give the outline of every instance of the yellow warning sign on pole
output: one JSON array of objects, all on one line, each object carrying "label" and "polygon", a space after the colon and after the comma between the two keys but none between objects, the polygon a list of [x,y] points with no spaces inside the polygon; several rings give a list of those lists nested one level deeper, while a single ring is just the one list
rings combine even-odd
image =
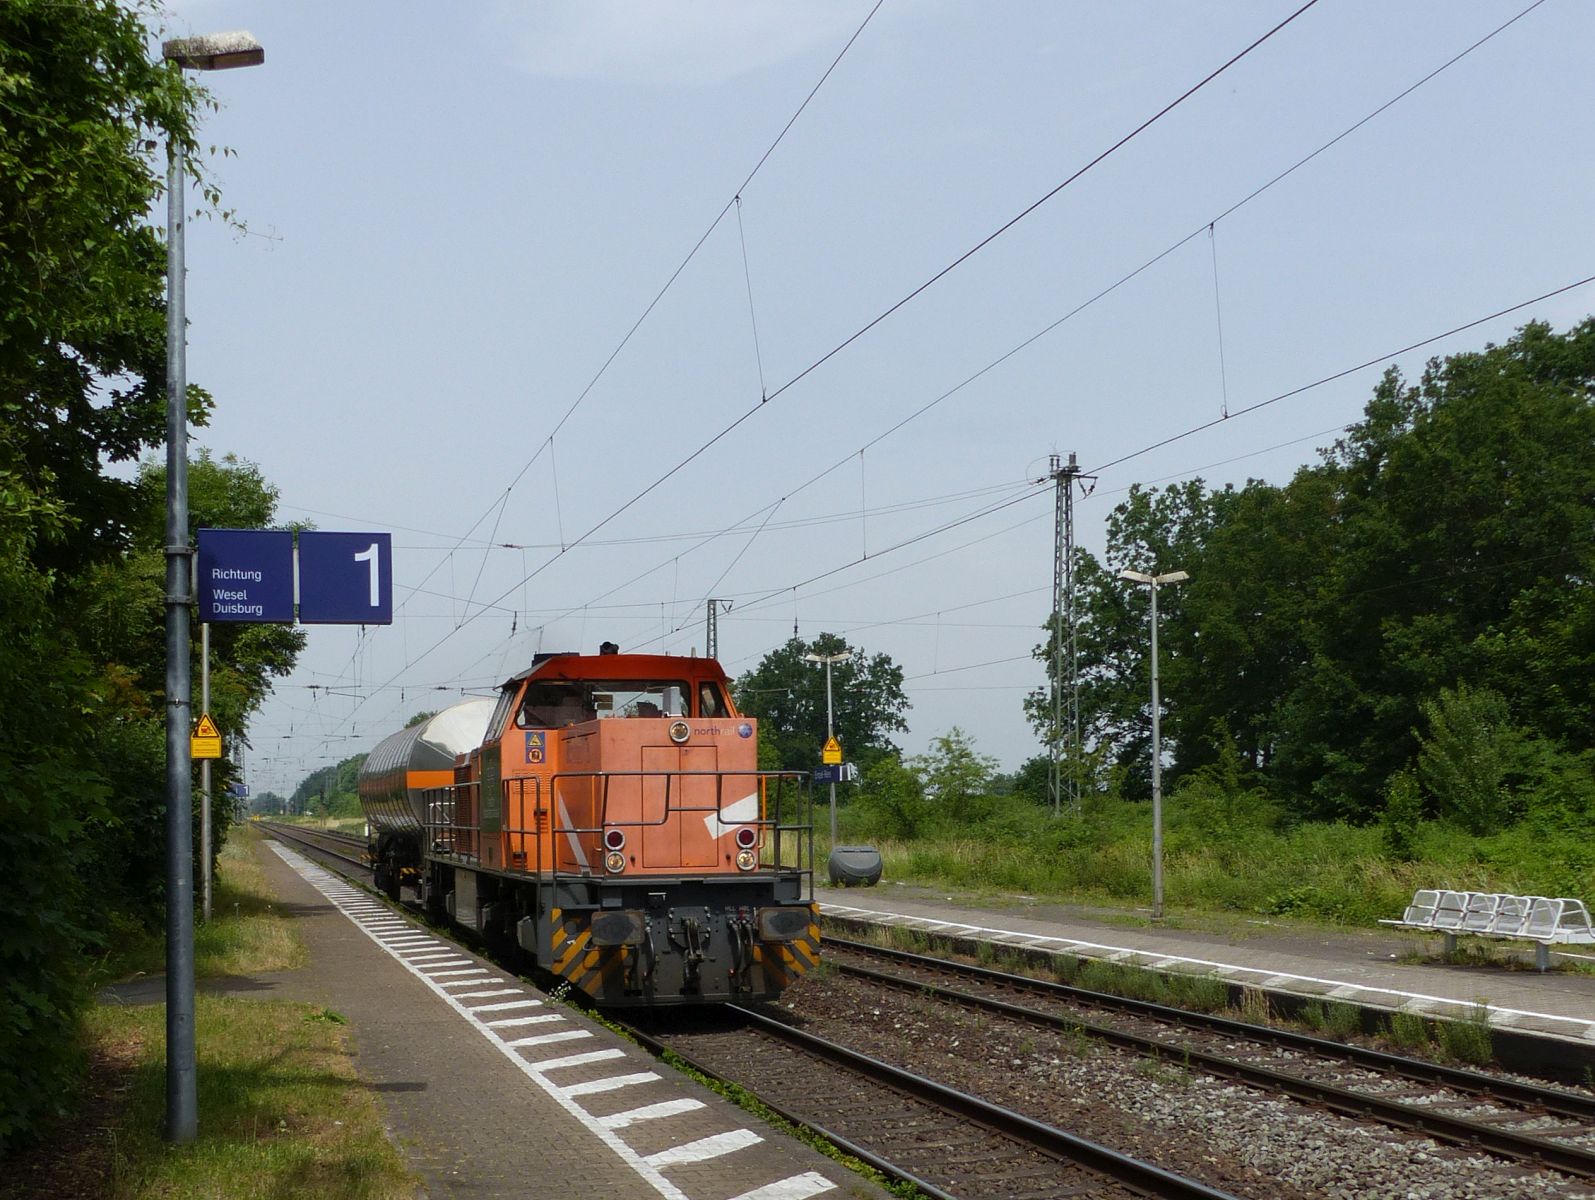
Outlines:
[{"label": "yellow warning sign on pole", "polygon": [[219,729],[209,714],[205,713],[201,715],[191,739],[191,758],[196,759],[222,759],[222,739]]},{"label": "yellow warning sign on pole", "polygon": [[825,743],[822,750],[822,765],[833,765],[842,763],[842,750],[840,744],[833,735]]}]

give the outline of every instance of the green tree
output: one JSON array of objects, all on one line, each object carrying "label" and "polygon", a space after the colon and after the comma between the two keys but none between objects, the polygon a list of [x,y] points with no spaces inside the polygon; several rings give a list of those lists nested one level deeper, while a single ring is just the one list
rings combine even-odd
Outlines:
[{"label": "green tree", "polygon": [[[1574,812],[1583,793],[1577,756],[1595,717],[1595,467],[1595,319],[1560,334],[1532,323],[1504,344],[1431,362],[1415,384],[1391,369],[1374,389],[1361,422],[1282,488],[1254,481],[1239,489],[1205,490],[1197,480],[1160,490],[1137,488],[1112,512],[1103,562],[1082,551],[1076,561],[1081,708],[1087,749],[1102,750],[1132,796],[1146,794],[1149,757],[1147,596],[1117,579],[1119,569],[1186,570],[1190,581],[1159,594],[1166,752],[1172,755],[1171,784],[1232,748],[1293,817],[1371,819],[1385,809],[1388,780],[1415,759],[1422,701],[1460,685],[1492,689],[1554,759]],[[1051,734],[1050,688],[1030,695],[1025,709],[1045,745]],[[1036,655],[1050,676],[1055,640],[1050,624]],[[1226,743],[1209,736],[1215,727],[1229,730]]]},{"label": "green tree", "polygon": [[734,685],[737,706],[743,713],[760,719],[761,734],[776,750],[782,770],[809,770],[818,765],[826,734],[826,668],[804,661],[804,654],[829,655],[849,652],[849,657],[831,665],[835,733],[849,759],[865,771],[883,756],[897,753],[889,735],[907,729],[904,714],[910,705],[902,689],[903,672],[887,654],[867,655],[837,635],[824,632],[811,642],[796,637],[763,658],[757,667],[741,676]]},{"label": "green tree", "polygon": [[1595,443],[1595,321],[1587,320],[1561,336],[1532,323],[1503,345],[1431,362],[1415,385],[1390,370],[1377,388],[1364,417],[1332,451],[1320,471],[1334,489],[1329,564],[1306,631],[1311,667],[1284,702],[1280,783],[1316,798],[1315,811],[1363,817],[1378,810],[1384,782],[1414,756],[1421,701],[1463,681],[1495,689],[1527,727],[1561,739],[1577,738],[1595,716],[1595,605],[1586,582],[1595,570],[1595,461],[1586,450]]},{"label": "green tree", "polygon": [[342,817],[359,815],[358,776],[366,758],[365,753],[348,757],[336,764],[311,773],[296,788],[289,802],[290,809],[295,813],[320,817]]},{"label": "green tree", "polygon": [[[104,881],[123,904],[153,921],[163,897],[164,723],[165,718],[164,551],[165,467],[152,462],[141,466],[125,516],[130,542],[120,554],[89,564],[60,584],[61,604],[84,617],[78,641],[98,666],[105,692],[120,720],[102,728],[100,766],[118,795],[118,821],[105,831]],[[218,623],[211,628],[211,713],[226,736],[241,738],[250,718],[268,695],[274,679],[288,674],[305,643],[305,632],[285,625]],[[207,526],[248,528],[271,525],[278,493],[255,466],[230,455],[218,459],[203,450],[189,463],[191,531]],[[226,757],[213,763],[213,796],[223,796],[240,777],[235,763]],[[213,854],[219,853],[232,819],[233,806],[212,801]],[[196,706],[200,673],[200,640],[196,632],[190,647]]]},{"label": "green tree", "polygon": [[[164,438],[164,251],[148,218],[163,190],[156,154],[170,134],[199,173],[192,131],[205,94],[149,57],[148,5],[95,0],[9,0],[0,6],[0,675],[7,683],[8,713],[0,735],[0,919],[8,933],[0,942],[0,1155],[30,1133],[39,1117],[70,1098],[77,1016],[94,954],[136,890],[140,907],[159,900],[159,876],[129,887],[131,866],[119,849],[149,845],[147,778],[160,778],[158,725],[165,707],[141,694],[124,658],[140,658],[153,633],[137,621],[122,628],[131,649],[104,660],[100,613],[81,604],[90,567],[116,562],[131,546],[136,485],[103,466],[130,462]],[[189,393],[190,417],[201,422],[209,399],[196,388]],[[134,594],[144,585],[134,573],[116,581]]]},{"label": "green tree", "polygon": [[893,755],[883,755],[863,773],[857,791],[857,799],[848,807],[849,824],[862,837],[912,839],[929,832],[937,823],[937,813],[926,797],[921,776]]},{"label": "green tree", "polygon": [[248,808],[251,815],[281,815],[286,811],[288,800],[274,791],[264,791],[252,794],[248,803]]},{"label": "green tree", "polygon": [[[206,93],[149,56],[146,22],[154,5],[103,0],[8,0],[0,9],[0,305],[0,409],[14,436],[15,468],[32,489],[60,496],[72,521],[34,551],[52,566],[72,565],[110,553],[125,542],[128,482],[101,470],[105,462],[128,462],[164,438],[165,386],[164,247],[148,216],[163,190],[164,168],[157,158],[169,137],[187,150],[192,171],[204,181],[193,132]],[[202,424],[209,398],[197,388],[190,391],[190,418]]]},{"label": "green tree", "polygon": [[[1106,554],[1102,563],[1084,549],[1077,551],[1074,574],[1077,589],[1076,626],[1083,749],[1107,747],[1105,766],[1120,770],[1132,795],[1150,794],[1149,598],[1145,588],[1127,583],[1117,575],[1124,568],[1153,573],[1183,568],[1193,574],[1207,537],[1234,498],[1229,490],[1209,494],[1199,479],[1161,489],[1132,486],[1129,497],[1109,514]],[[1166,673],[1192,649],[1194,631],[1184,616],[1184,588],[1163,588],[1159,595],[1161,670]],[[1052,713],[1051,688],[1058,631],[1050,617],[1043,627],[1047,639],[1032,652],[1045,669],[1048,684],[1027,696],[1024,710],[1045,746],[1051,737]],[[1171,728],[1165,732],[1168,743],[1177,741]],[[1179,701],[1169,700],[1167,708],[1172,715]]]},{"label": "green tree", "polygon": [[1437,698],[1421,705],[1429,727],[1427,735],[1419,735],[1417,775],[1442,816],[1451,818],[1475,835],[1494,833],[1506,823],[1512,796],[1508,778],[1523,772],[1526,735],[1512,723],[1505,698],[1488,689],[1471,689],[1465,683],[1454,689],[1442,688]]},{"label": "green tree", "polygon": [[[7,717],[0,725],[0,916],[5,935],[0,941],[0,1156],[26,1137],[38,1119],[62,1108],[72,1093],[77,1064],[72,1031],[86,997],[85,960],[96,947],[98,923],[87,885],[91,830],[108,819],[109,786],[94,769],[94,720],[101,710],[89,664],[61,634],[51,602],[50,578],[30,561],[37,541],[61,528],[64,507],[31,491],[15,473],[0,471],[0,674],[7,686]],[[7,451],[8,434],[0,427],[0,457]]]},{"label": "green tree", "polygon": [[928,751],[911,759],[907,766],[920,777],[924,794],[935,810],[939,820],[956,828],[966,828],[980,818],[998,769],[997,759],[976,752],[972,737],[956,726],[944,734],[934,738]]}]

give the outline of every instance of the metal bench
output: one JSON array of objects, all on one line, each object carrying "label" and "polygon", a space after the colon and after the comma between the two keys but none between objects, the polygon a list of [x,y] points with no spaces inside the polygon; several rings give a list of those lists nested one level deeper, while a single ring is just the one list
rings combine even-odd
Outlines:
[{"label": "metal bench", "polygon": [[1595,944],[1595,932],[1587,906],[1578,899],[1423,889],[1417,890],[1400,919],[1380,919],[1380,924],[1443,934],[1445,953],[1454,953],[1458,934],[1534,941],[1536,966],[1543,973],[1549,966],[1551,944]]}]

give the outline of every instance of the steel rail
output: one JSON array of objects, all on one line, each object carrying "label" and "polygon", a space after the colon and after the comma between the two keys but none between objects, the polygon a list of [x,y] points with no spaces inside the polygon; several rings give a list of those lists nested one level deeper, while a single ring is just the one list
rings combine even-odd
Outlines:
[{"label": "steel rail", "polygon": [[[831,1129],[797,1113],[762,1094],[754,1096],[758,1104],[795,1128],[816,1134],[849,1156],[855,1158],[893,1180],[908,1183],[934,1200],[960,1200],[956,1196],[917,1176]],[[615,1021],[633,1040],[659,1058],[668,1058],[716,1084],[739,1089],[750,1095],[754,1094],[746,1084],[730,1078],[714,1068],[681,1052],[655,1036],[629,1023]]]},{"label": "steel rail", "polygon": [[1267,1042],[1286,1048],[1322,1055],[1423,1083],[1449,1087],[1478,1095],[1543,1108],[1549,1113],[1595,1122],[1595,1097],[1520,1082],[1283,1029],[1173,1007],[949,960],[828,936],[824,944],[885,959],[966,976],[1043,995],[1137,1015],[1198,1030]]},{"label": "steel rail", "polygon": [[346,845],[357,845],[363,851],[366,843],[355,836],[332,831],[316,830],[307,831],[298,827],[282,825],[274,822],[260,821],[258,825],[273,836],[296,842],[316,851],[352,864],[364,871],[370,872],[370,863],[363,857],[357,858],[317,843],[316,838],[331,840]]},{"label": "steel rail", "polygon": [[[1512,1160],[1547,1166],[1571,1175],[1595,1179],[1595,1152],[1343,1087],[1320,1082],[1213,1053],[956,990],[830,960],[834,970],[894,989],[925,995],[1057,1031],[1083,1034],[1114,1045],[1190,1066],[1358,1118],[1371,1119],[1456,1144],[1483,1149]],[[1595,1110],[1595,1104],[1567,1093],[1548,1091],[1472,1073],[1352,1048],[1379,1057],[1393,1074],[1408,1065],[1423,1069],[1410,1077],[1419,1082],[1439,1082],[1427,1072],[1436,1068],[1463,1082],[1447,1084],[1461,1091],[1548,1109],[1555,1100],[1557,1115],[1581,1116],[1580,1108]],[[1346,1061],[1343,1044],[1297,1035],[1253,1025],[1206,1016],[1135,1001],[1126,1003],[1126,1011],[1169,1013],[1183,1025],[1199,1024],[1182,1018],[1202,1017],[1201,1026],[1215,1032],[1304,1049]],[[921,956],[908,957],[937,970],[974,976],[1037,992],[1078,990]],[[1528,1095],[1527,1100],[1508,1095],[1509,1091]]]},{"label": "steel rail", "polygon": [[824,1059],[1008,1137],[1056,1159],[1079,1165],[1154,1196],[1198,1200],[1233,1200],[1230,1194],[975,1097],[736,1005],[727,1007],[756,1029]]}]

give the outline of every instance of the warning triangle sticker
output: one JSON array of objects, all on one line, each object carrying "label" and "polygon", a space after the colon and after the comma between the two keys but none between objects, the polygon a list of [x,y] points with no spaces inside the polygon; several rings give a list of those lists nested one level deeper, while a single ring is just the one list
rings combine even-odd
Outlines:
[{"label": "warning triangle sticker", "polygon": [[201,714],[194,736],[202,738],[220,738],[219,730],[209,713]]}]

